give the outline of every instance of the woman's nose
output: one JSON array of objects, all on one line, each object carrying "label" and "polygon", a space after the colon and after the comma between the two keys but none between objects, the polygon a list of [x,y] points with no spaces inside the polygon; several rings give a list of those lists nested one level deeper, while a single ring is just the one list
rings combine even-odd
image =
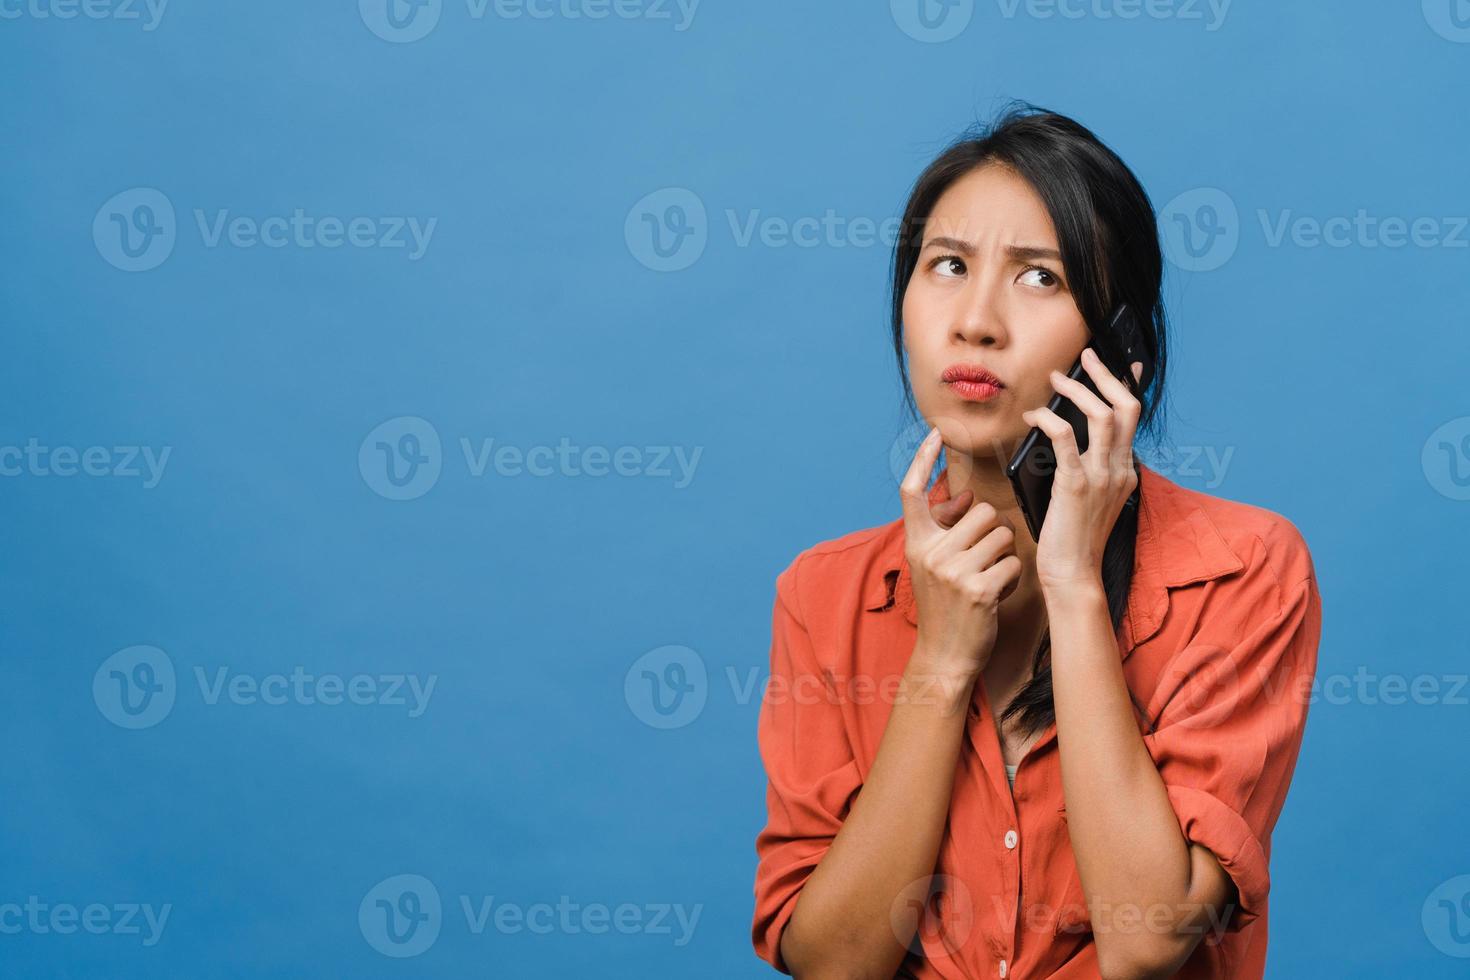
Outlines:
[{"label": "woman's nose", "polygon": [[957,339],[969,345],[990,347],[1003,346],[1008,339],[1003,317],[998,305],[987,291],[977,290],[974,294],[965,298],[955,312],[954,332]]}]

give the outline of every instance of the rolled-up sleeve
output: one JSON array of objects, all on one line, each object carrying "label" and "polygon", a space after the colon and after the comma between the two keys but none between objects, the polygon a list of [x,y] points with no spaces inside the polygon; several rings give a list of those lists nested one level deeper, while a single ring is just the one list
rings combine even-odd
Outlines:
[{"label": "rolled-up sleeve", "polygon": [[753,941],[757,954],[781,972],[790,973],[780,955],[780,940],[804,884],[827,851],[862,783],[837,702],[822,695],[824,674],[801,616],[797,579],[800,557],[777,577],[770,657],[771,676],[759,714],[758,743],[767,777],[767,822],[756,838],[757,856]]},{"label": "rolled-up sleeve", "polygon": [[[1263,913],[1270,885],[1268,862],[1271,832],[1283,807],[1301,744],[1316,666],[1321,623],[1321,599],[1305,545],[1294,534],[1285,559],[1262,555],[1233,587],[1217,589],[1203,604],[1195,636],[1166,670],[1167,682],[1160,687],[1165,700],[1154,729],[1143,738],[1162,778],[1186,839],[1211,851],[1239,889],[1238,907],[1222,929],[1231,933],[1246,927]],[[1283,566],[1294,574],[1283,586],[1278,577]]]}]

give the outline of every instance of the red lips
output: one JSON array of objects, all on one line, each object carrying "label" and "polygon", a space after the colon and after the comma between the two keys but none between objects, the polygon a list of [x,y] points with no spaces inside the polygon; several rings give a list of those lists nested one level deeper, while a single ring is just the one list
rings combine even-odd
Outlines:
[{"label": "red lips", "polygon": [[955,364],[945,369],[942,375],[942,381],[947,382],[963,381],[990,385],[997,388],[1004,388],[1003,382],[992,373],[979,365]]},{"label": "red lips", "polygon": [[979,365],[955,364],[946,369],[943,373],[942,378],[952,392],[963,400],[970,402],[984,402],[998,397],[1004,385],[995,375]]}]

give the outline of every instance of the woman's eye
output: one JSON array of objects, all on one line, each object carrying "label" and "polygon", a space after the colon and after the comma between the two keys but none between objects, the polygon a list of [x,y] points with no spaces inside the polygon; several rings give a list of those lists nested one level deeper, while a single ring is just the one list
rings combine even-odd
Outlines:
[{"label": "woman's eye", "polygon": [[1027,269],[1022,276],[1030,276],[1039,277],[1041,281],[1033,281],[1032,284],[1044,287],[1049,287],[1059,283],[1059,279],[1050,271],[1042,267],[1033,267]]},{"label": "woman's eye", "polygon": [[956,256],[940,256],[933,264],[935,269],[939,271],[941,276],[947,278],[963,275],[966,270],[963,260]]}]

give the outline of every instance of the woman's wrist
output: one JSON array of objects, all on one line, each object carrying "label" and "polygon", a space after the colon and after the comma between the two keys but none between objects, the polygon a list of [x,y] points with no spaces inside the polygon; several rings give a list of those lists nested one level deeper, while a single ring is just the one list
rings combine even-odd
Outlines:
[{"label": "woman's wrist", "polygon": [[1057,612],[1063,612],[1076,607],[1085,608],[1101,602],[1105,607],[1108,601],[1100,569],[1096,574],[1091,574],[1078,578],[1047,581],[1042,579],[1040,587],[1049,615],[1054,617]]},{"label": "woman's wrist", "polygon": [[904,692],[911,703],[938,705],[946,715],[968,707],[981,666],[971,663],[957,663],[953,658],[936,651],[921,638],[917,643],[904,671],[903,680]]}]

